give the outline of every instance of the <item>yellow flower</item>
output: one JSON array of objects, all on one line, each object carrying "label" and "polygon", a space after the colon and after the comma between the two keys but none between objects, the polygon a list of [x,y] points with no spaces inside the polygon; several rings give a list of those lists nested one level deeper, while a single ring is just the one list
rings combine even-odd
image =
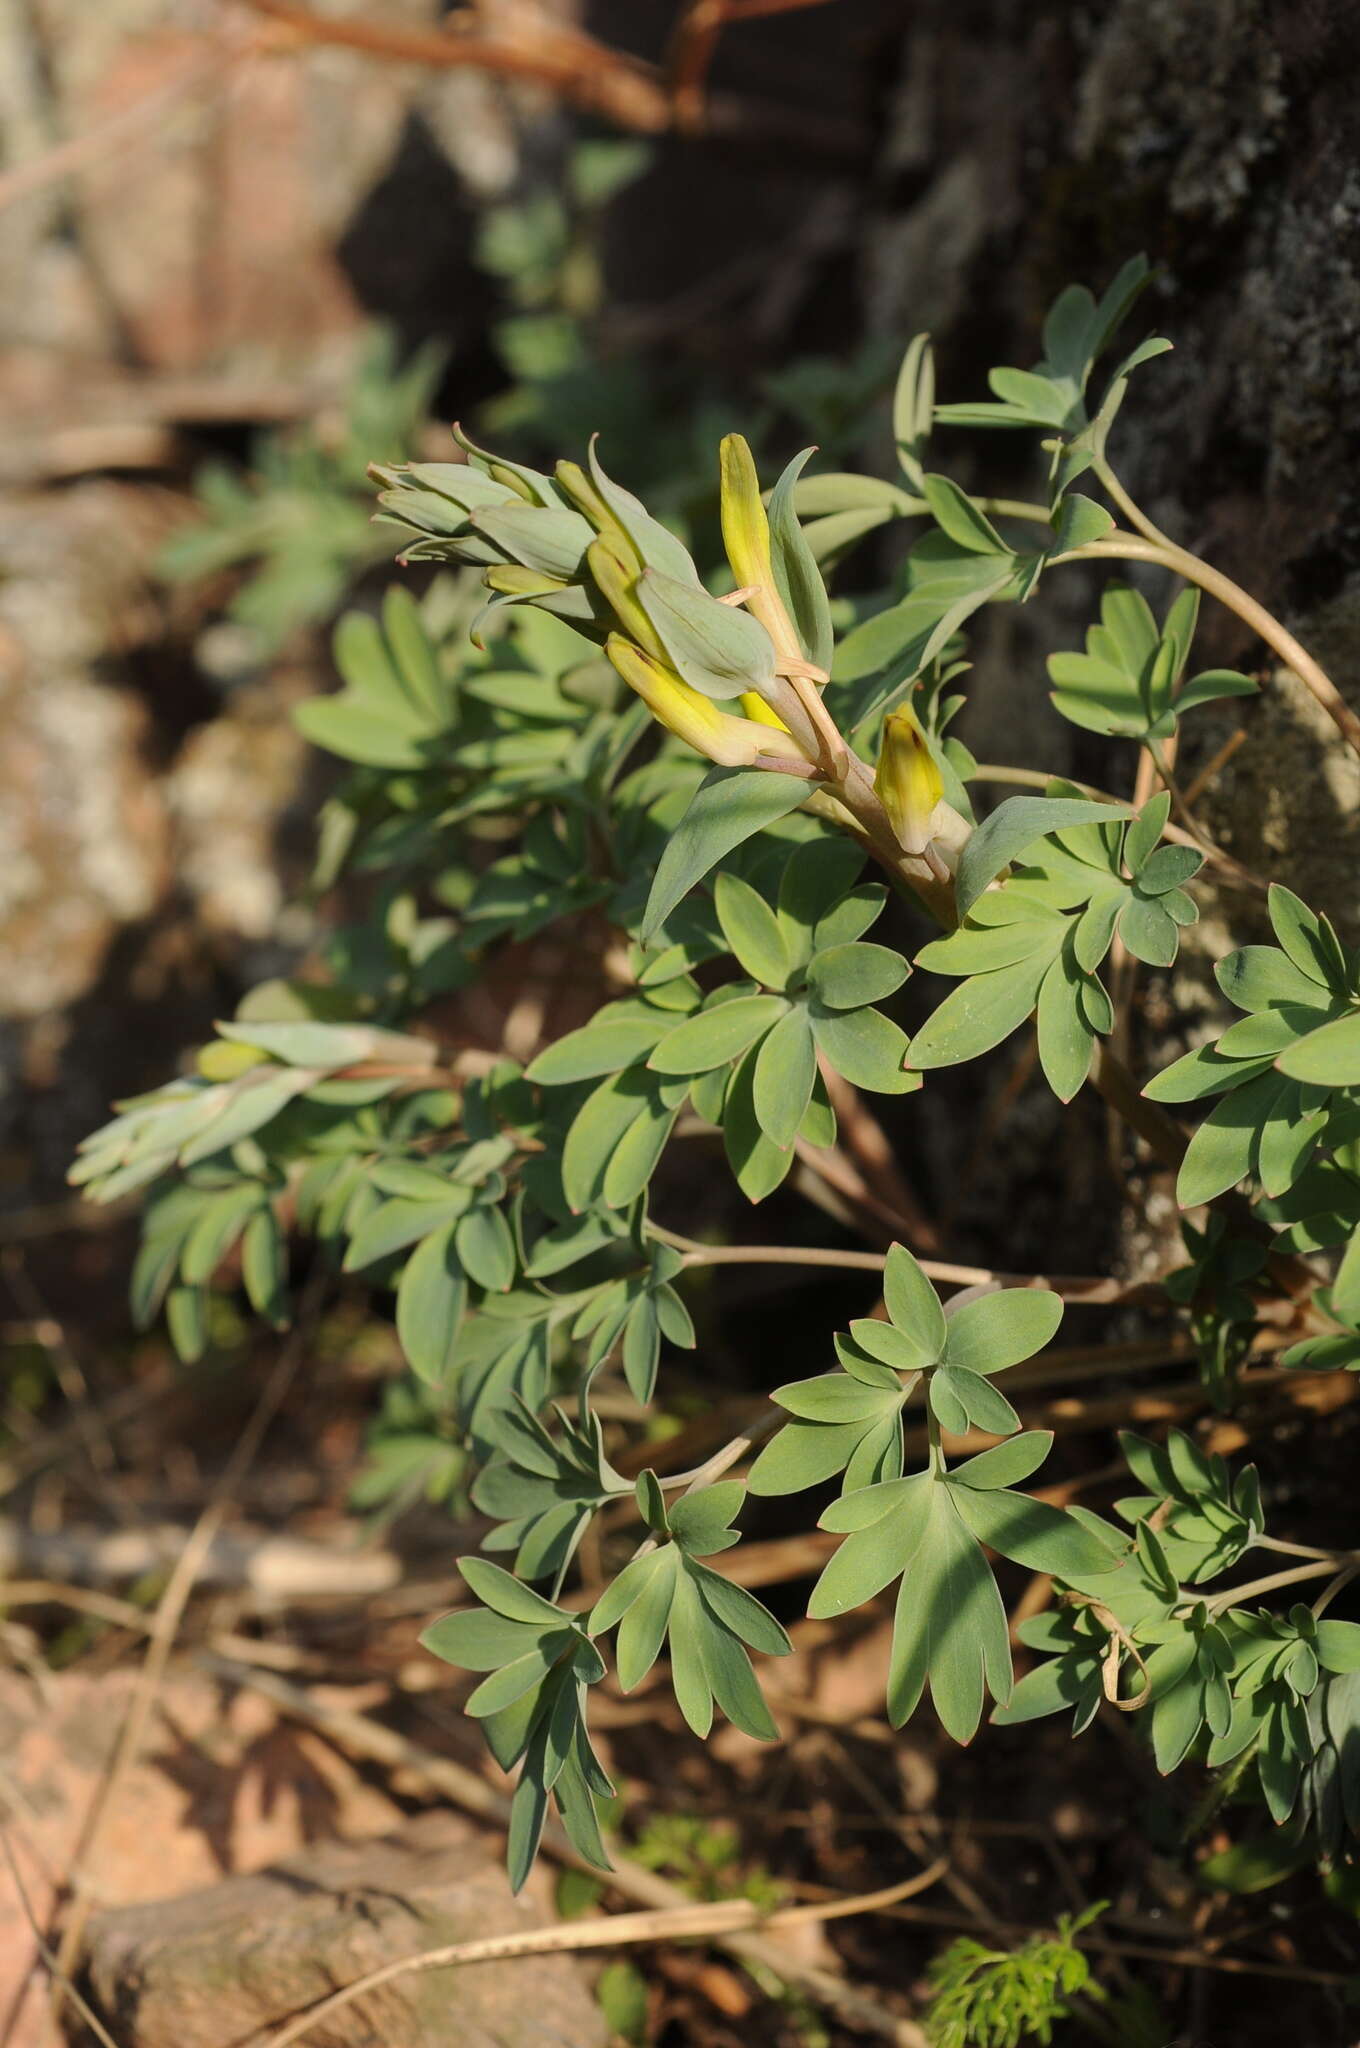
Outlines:
[{"label": "yellow flower", "polygon": [[712,701],[682,681],[671,669],[616,633],[607,639],[605,651],[618,673],[645,702],[659,722],[707,758],[724,767],[753,766],[761,755],[805,762],[805,757],[785,729],[722,712]]},{"label": "yellow flower", "polygon": [[883,739],[873,785],[904,849],[910,854],[922,854],[934,835],[936,810],[943,798],[943,782],[916,716],[906,707],[890,713],[884,724]]},{"label": "yellow flower", "polygon": [[743,712],[748,719],[769,727],[773,727],[786,732],[788,729],[784,722],[756,691],[747,691],[740,694],[739,701]]},{"label": "yellow flower", "polygon": [[611,536],[602,535],[587,548],[587,561],[592,579],[604,600],[632,641],[637,642],[657,662],[665,662],[665,648],[635,594],[637,570]]},{"label": "yellow flower", "polygon": [[751,451],[744,437],[732,433],[723,439],[720,452],[721,523],[725,549],[738,586],[750,589],[745,608],[764,626],[775,648],[777,671],[801,673],[808,669],[799,639],[779,594],[772,563],[768,520]]}]

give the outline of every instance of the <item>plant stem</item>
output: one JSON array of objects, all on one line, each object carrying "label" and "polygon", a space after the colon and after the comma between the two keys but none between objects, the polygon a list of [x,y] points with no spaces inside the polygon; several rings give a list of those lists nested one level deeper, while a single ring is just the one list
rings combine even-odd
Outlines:
[{"label": "plant stem", "polygon": [[1178,1168],[1188,1147],[1188,1138],[1178,1123],[1139,1093],[1132,1075],[1103,1039],[1098,1039],[1093,1077],[1096,1088],[1106,1101],[1147,1144],[1156,1156],[1169,1167]]},{"label": "plant stem", "polygon": [[1335,1563],[1335,1552],[1314,1546],[1297,1544],[1286,1540],[1272,1538],[1262,1535],[1255,1539],[1253,1547],[1303,1559],[1320,1560],[1330,1563]]},{"label": "plant stem", "polygon": [[772,1405],[768,1414],[757,1419],[725,1444],[708,1459],[696,1467],[658,1479],[663,1488],[682,1488],[687,1496],[712,1484],[785,1420],[783,1412]]},{"label": "plant stem", "polygon": [[[649,1222],[648,1233],[683,1254],[686,1269],[730,1265],[780,1265],[840,1268],[881,1273],[886,1265],[886,1253],[786,1245],[705,1245]],[[1122,1300],[1144,1291],[1140,1285],[1131,1289],[1103,1276],[1008,1272],[923,1258],[916,1261],[929,1278],[958,1286],[994,1287],[1051,1291],[1073,1302],[1100,1302]]]},{"label": "plant stem", "polygon": [[1334,1572],[1338,1564],[1337,1553],[1328,1557],[1260,1578],[1243,1585],[1231,1588],[1216,1596],[1207,1603],[1210,1614],[1215,1615],[1242,1604],[1249,1599]]},{"label": "plant stem", "polygon": [[992,497],[976,497],[973,501],[979,509],[990,516],[1011,518],[1047,526],[1052,524],[1049,508],[1039,503]]},{"label": "plant stem", "polygon": [[1134,527],[1149,541],[1161,547],[1172,548],[1175,544],[1141,509],[1132,498],[1105,459],[1100,456],[1093,465],[1095,473],[1109,495]]},{"label": "plant stem", "polygon": [[1319,1618],[1337,1595],[1360,1573],[1360,1560],[1345,1564],[1336,1574],[1313,1605],[1312,1611],[1315,1618]]}]

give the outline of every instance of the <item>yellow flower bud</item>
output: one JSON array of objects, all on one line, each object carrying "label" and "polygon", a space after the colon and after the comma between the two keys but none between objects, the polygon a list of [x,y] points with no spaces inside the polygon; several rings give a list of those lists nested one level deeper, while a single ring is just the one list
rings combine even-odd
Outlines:
[{"label": "yellow flower bud", "polygon": [[609,539],[631,576],[635,578],[641,571],[642,563],[636,549],[619,521],[607,504],[598,489],[579,464],[563,460],[556,464],[554,474],[560,489],[596,529],[597,533]]},{"label": "yellow flower bud", "polygon": [[620,676],[645,702],[660,723],[710,760],[724,767],[752,766],[761,754],[804,762],[806,758],[785,729],[722,712],[715,703],[685,683],[665,665],[616,633],[607,640],[605,651]]},{"label": "yellow flower bud", "polygon": [[890,713],[885,721],[882,743],[873,785],[904,849],[910,854],[922,854],[933,835],[934,814],[943,797],[943,782],[916,716],[906,707]]},{"label": "yellow flower bud", "polygon": [[764,725],[774,727],[782,731],[788,731],[787,725],[761,696],[755,690],[741,693],[739,700],[743,712],[748,719]]},{"label": "yellow flower bud", "polygon": [[205,1079],[217,1083],[230,1081],[266,1061],[268,1056],[259,1049],[244,1043],[215,1040],[198,1050],[196,1064],[199,1073]]},{"label": "yellow flower bud", "polygon": [[800,641],[779,594],[772,563],[768,520],[751,451],[743,436],[731,433],[722,440],[720,451],[720,510],[724,544],[737,586],[750,588],[745,607],[764,627],[775,647],[777,670],[787,673],[790,665],[800,672],[807,668]]},{"label": "yellow flower bud", "polygon": [[610,536],[602,535],[587,548],[587,564],[596,588],[631,640],[635,641],[658,662],[665,662],[665,648],[635,594],[637,570]]}]

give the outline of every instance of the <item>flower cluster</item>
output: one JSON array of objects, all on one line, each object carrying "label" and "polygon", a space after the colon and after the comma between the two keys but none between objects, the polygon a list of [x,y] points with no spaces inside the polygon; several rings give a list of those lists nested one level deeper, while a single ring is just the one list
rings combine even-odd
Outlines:
[{"label": "flower cluster", "polygon": [[736,433],[723,440],[720,459],[722,533],[735,589],[723,598],[708,592],[685,545],[604,471],[593,443],[585,467],[562,460],[550,476],[480,449],[454,428],[467,461],[374,468],[383,517],[411,535],[401,559],[455,559],[480,567],[494,607],[522,603],[546,609],[601,646],[616,670],[662,725],[720,767],[765,769],[806,779],[828,816],[899,857],[915,885],[946,884],[970,825],[944,801],[941,774],[915,715],[903,707],[887,718],[877,776],[851,751],[822,702],[832,645],[828,603],[819,570],[793,510],[793,487],[806,456],[792,462],[765,503],[748,442]]}]

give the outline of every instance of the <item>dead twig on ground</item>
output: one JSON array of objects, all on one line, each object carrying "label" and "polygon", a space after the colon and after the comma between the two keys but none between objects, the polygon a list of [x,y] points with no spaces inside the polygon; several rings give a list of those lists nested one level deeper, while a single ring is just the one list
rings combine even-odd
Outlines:
[{"label": "dead twig on ground", "polygon": [[246,2048],[288,2048],[331,2015],[364,1995],[406,1974],[526,1955],[574,1951],[711,1936],[751,1928],[771,1930],[880,1911],[927,1890],[945,1875],[948,1861],[942,1857],[911,1879],[879,1891],[770,1910],[744,1898],[602,1917],[578,1923],[454,1944],[388,1963],[330,1995],[275,2033],[257,2036]]},{"label": "dead twig on ground", "polygon": [[119,2048],[119,2044],[67,1974],[62,1972],[58,1958],[39,1927],[9,1837],[8,1825],[0,1823],[0,1849],[4,1855],[21,1909],[33,1939],[38,1956],[54,1984],[58,1986],[103,2048]]}]

